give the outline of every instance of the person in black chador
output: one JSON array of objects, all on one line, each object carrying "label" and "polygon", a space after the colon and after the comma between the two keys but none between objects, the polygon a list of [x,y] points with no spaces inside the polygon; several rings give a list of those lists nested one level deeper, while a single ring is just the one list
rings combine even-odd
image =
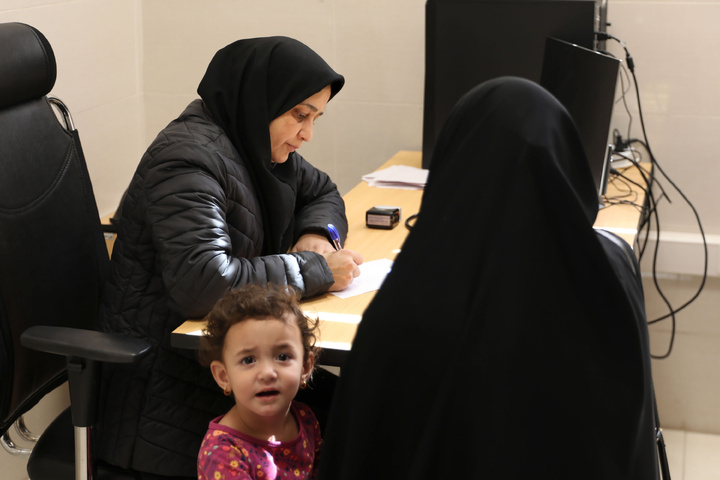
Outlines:
[{"label": "person in black chador", "polygon": [[331,409],[320,468],[320,480],[382,479],[657,479],[653,392],[642,290],[634,258],[626,256],[618,238],[597,233],[592,227],[598,210],[598,197],[579,137],[569,114],[549,93],[530,81],[508,77],[487,81],[461,98],[439,136],[418,218],[383,286],[365,312],[339,381]]}]

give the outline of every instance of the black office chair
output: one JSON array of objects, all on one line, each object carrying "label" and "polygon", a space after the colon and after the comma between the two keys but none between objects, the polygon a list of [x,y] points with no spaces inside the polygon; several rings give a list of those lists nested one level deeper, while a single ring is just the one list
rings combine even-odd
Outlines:
[{"label": "black office chair", "polygon": [[28,472],[32,480],[88,478],[96,471],[98,478],[115,479],[137,478],[132,472],[100,466],[96,469],[88,452],[90,428],[96,417],[96,390],[101,362],[130,363],[141,357],[151,347],[146,341],[93,331],[109,260],[93,192],[78,136],[68,111],[59,100],[47,97],[55,82],[56,66],[53,51],[45,37],[33,27],[18,23],[0,23],[0,432],[5,438],[9,427],[48,393],[69,378],[71,407],[60,415],[42,434],[28,460]]}]

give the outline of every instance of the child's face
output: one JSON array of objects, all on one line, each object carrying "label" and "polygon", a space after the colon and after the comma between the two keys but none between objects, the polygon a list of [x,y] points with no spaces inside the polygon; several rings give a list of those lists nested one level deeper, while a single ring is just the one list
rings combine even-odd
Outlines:
[{"label": "child's face", "polygon": [[212,370],[220,386],[228,385],[235,397],[238,413],[272,420],[270,417],[276,418],[287,415],[290,403],[297,393],[301,381],[307,379],[312,369],[312,361],[305,362],[303,345],[300,330],[296,322],[277,319],[248,319],[232,326],[226,335],[222,362],[213,362]]}]

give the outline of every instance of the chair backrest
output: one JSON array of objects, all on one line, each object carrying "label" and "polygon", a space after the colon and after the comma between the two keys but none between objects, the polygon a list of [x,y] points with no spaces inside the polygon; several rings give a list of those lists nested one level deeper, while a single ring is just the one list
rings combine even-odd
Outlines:
[{"label": "chair backrest", "polygon": [[[72,126],[64,127],[51,103],[57,102],[47,97],[55,82],[56,67],[54,54],[46,38],[31,26],[19,23],[0,23],[0,433],[5,432],[15,419],[36,404],[40,398],[65,380],[65,358],[33,351],[21,346],[19,338],[23,331],[32,325],[54,325],[94,329],[101,293],[109,261],[93,191],[77,133]],[[69,114],[58,100],[62,116],[72,125]]]}]

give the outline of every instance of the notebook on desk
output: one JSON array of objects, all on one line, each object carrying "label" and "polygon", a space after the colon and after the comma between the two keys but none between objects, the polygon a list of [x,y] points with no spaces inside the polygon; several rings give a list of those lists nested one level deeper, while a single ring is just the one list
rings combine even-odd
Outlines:
[{"label": "notebook on desk", "polygon": [[606,189],[612,150],[610,131],[620,60],[610,56],[554,38],[547,38],[546,43],[540,84],[557,98],[565,107],[573,118],[581,138],[599,195],[603,195]]}]

